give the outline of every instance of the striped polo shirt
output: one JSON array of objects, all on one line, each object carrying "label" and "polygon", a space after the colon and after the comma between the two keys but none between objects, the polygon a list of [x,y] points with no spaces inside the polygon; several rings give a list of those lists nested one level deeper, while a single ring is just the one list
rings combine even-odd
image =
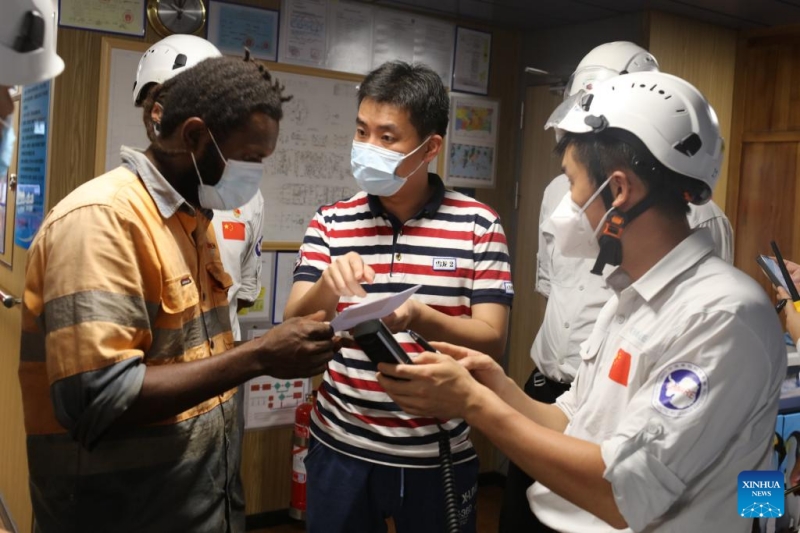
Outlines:
[{"label": "striped polo shirt", "polygon": [[[398,293],[416,285],[422,286],[412,297],[446,315],[469,318],[473,304],[492,303],[511,306],[513,295],[506,239],[497,214],[484,204],[457,192],[446,190],[439,176],[429,173],[429,182],[435,192],[417,215],[403,224],[384,210],[379,198],[361,192],[350,198],[319,209],[306,232],[293,280],[316,282],[330,263],[349,252],[357,252],[376,272],[374,283],[362,285],[370,298]],[[319,441],[341,452],[373,462],[406,467],[439,467],[437,420],[407,414],[396,405],[377,382],[375,366],[361,350],[343,348],[328,365],[312,417],[311,431]],[[454,462],[470,460],[475,454],[468,436],[469,428],[463,420],[453,418],[442,425],[449,431]],[[405,332],[394,336],[411,357],[422,351]],[[341,297],[337,312],[362,300],[355,297]]]},{"label": "striped polo shirt", "polygon": [[141,152],[123,149],[124,166],[90,181],[73,191],[48,214],[28,253],[23,304],[20,377],[23,400],[32,499],[37,525],[42,532],[131,531],[244,531],[244,509],[238,474],[241,437],[234,389],[203,402],[182,413],[149,426],[114,427],[115,420],[138,398],[147,366],[179,364],[218,355],[233,345],[226,292],[232,281],[223,270],[208,213],[189,206]]}]

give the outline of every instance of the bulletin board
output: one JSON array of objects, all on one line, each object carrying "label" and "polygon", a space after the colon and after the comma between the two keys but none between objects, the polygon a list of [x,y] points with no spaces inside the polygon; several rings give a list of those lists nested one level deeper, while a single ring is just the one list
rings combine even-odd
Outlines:
[{"label": "bulletin board", "polygon": [[[267,161],[267,166],[261,188],[265,200],[263,250],[297,250],[309,223],[320,206],[351,196],[358,191],[350,170],[350,154],[357,110],[356,89],[363,76],[292,65],[264,62],[285,87],[285,93],[294,97],[283,106],[284,116],[280,124],[280,134],[275,152]],[[139,58],[150,44],[104,36],[102,43],[98,116],[107,118],[98,124],[95,172],[99,175],[119,165],[119,149],[123,144],[144,149],[149,144],[142,121],[142,110],[132,105],[132,89]]]}]

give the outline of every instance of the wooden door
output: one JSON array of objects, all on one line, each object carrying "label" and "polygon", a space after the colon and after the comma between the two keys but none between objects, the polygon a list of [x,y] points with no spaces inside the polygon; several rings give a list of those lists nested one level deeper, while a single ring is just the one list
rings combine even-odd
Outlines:
[{"label": "wooden door", "polygon": [[551,180],[561,173],[561,160],[552,153],[555,146],[555,136],[552,130],[545,131],[543,127],[550,114],[562,100],[560,93],[551,92],[547,86],[527,87],[525,98],[522,152],[522,164],[518,194],[518,210],[512,274],[516,293],[511,318],[511,330],[508,367],[508,375],[522,386],[532,371],[533,365],[529,355],[530,348],[543,319],[546,300],[535,291],[535,278],[537,261],[539,213],[544,190]]},{"label": "wooden door", "polygon": [[[20,388],[18,377],[21,312],[19,304],[10,308],[0,307],[0,422],[0,492],[20,532],[31,532],[32,515],[28,484],[27,459]],[[13,246],[13,239],[5,238],[4,251],[0,265],[0,291],[18,298],[23,292],[26,250]],[[15,194],[12,188],[8,194],[6,205],[5,231],[13,237]],[[19,132],[18,101],[15,105],[14,125]],[[16,173],[16,161],[12,160],[9,175]]]}]

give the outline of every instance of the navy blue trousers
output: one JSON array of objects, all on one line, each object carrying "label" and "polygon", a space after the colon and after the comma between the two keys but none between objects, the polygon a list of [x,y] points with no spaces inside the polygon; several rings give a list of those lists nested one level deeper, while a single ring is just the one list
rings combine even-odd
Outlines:
[{"label": "navy blue trousers", "polygon": [[[310,448],[305,461],[307,472],[307,533],[383,533],[387,531],[386,518],[393,517],[397,533],[446,533],[444,498],[440,468],[404,468],[373,463],[351,457],[338,452],[312,438]],[[454,466],[460,533],[476,533],[478,458]]]}]

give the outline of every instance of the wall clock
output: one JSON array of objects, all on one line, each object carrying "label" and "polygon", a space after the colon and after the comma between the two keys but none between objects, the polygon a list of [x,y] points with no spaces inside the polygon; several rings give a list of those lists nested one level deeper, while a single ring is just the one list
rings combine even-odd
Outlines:
[{"label": "wall clock", "polygon": [[157,33],[163,37],[173,34],[200,34],[206,23],[206,10],[203,0],[148,0],[147,11],[148,20]]}]

